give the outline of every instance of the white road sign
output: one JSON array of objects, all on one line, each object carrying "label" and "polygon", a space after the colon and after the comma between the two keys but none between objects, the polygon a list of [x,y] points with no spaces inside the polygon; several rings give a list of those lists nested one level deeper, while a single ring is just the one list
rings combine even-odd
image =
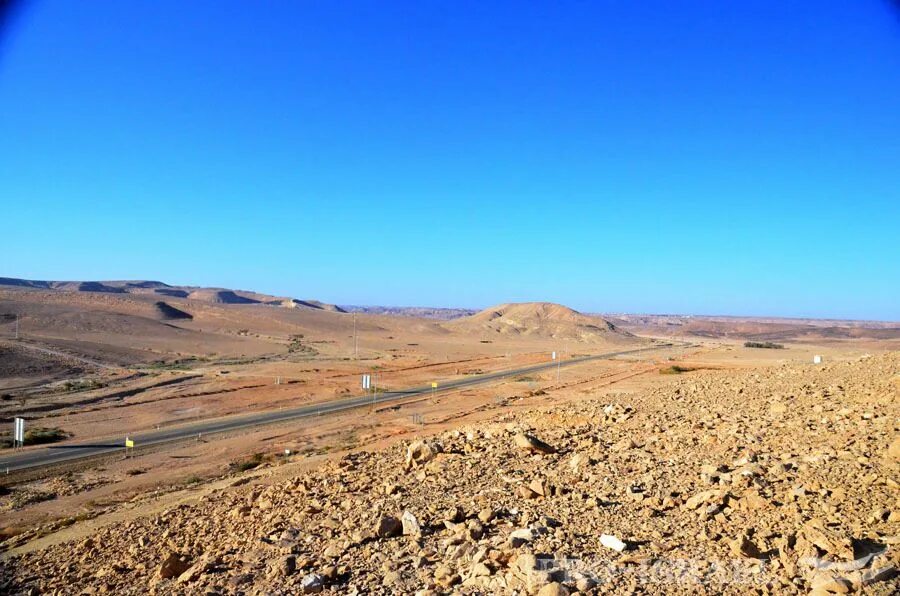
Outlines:
[{"label": "white road sign", "polygon": [[371,375],[367,374],[363,374],[362,377],[362,388],[367,390],[371,388]]},{"label": "white road sign", "polygon": [[24,435],[25,437],[24,422],[25,422],[23,418],[14,418],[14,443],[20,446],[24,446]]},{"label": "white road sign", "polygon": [[554,351],[552,353],[552,360],[556,360],[557,358],[557,353],[558,352]]}]

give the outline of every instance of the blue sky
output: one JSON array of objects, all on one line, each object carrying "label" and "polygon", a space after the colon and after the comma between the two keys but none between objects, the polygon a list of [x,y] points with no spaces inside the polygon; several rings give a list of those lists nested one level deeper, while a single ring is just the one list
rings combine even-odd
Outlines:
[{"label": "blue sky", "polygon": [[26,2],[9,20],[0,40],[0,275],[44,279],[157,279],[173,283],[243,288],[341,303],[480,307],[504,301],[550,300],[583,310],[900,319],[900,12],[887,0],[816,2],[459,2],[149,2]]}]

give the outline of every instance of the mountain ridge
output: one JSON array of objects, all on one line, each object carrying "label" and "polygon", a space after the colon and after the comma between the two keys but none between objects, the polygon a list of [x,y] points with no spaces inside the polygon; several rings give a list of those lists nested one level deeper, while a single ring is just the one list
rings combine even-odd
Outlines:
[{"label": "mountain ridge", "polygon": [[336,312],[346,312],[339,306],[312,299],[301,300],[296,298],[271,295],[252,291],[215,287],[175,285],[153,280],[103,280],[99,281],[55,280],[31,280],[22,278],[0,277],[0,287],[20,288],[30,290],[119,294],[151,294],[169,297],[187,298],[197,301],[220,304],[258,304],[289,308],[303,308]]}]

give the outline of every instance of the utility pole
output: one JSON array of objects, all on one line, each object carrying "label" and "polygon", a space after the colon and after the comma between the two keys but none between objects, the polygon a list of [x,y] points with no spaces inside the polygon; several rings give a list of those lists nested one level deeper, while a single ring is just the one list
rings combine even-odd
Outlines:
[{"label": "utility pole", "polygon": [[354,311],[353,316],[353,327],[354,349],[354,358],[358,358],[358,347],[357,324],[357,315]]},{"label": "utility pole", "polygon": [[15,320],[15,340],[19,340],[19,316],[17,312]]}]

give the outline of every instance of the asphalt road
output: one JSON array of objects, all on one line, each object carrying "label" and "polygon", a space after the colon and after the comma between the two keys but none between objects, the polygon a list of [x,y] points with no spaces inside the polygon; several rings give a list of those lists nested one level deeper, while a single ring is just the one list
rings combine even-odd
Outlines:
[{"label": "asphalt road", "polygon": [[[263,425],[328,414],[345,410],[373,405],[372,394],[288,409],[225,417],[132,434],[130,438],[134,440],[137,451],[143,448],[226,432],[259,427]],[[117,441],[92,441],[74,442],[34,449],[27,449],[16,453],[10,452],[0,457],[0,473],[19,471],[122,452],[124,448],[124,436]],[[556,361],[521,368],[487,373],[441,383],[435,393],[441,393],[466,387],[484,384],[514,376],[520,376],[557,367]],[[430,385],[403,390],[379,393],[375,402],[379,404],[432,394],[432,389]],[[672,344],[568,359],[560,362],[561,368],[593,360],[599,360],[663,348]]]}]

